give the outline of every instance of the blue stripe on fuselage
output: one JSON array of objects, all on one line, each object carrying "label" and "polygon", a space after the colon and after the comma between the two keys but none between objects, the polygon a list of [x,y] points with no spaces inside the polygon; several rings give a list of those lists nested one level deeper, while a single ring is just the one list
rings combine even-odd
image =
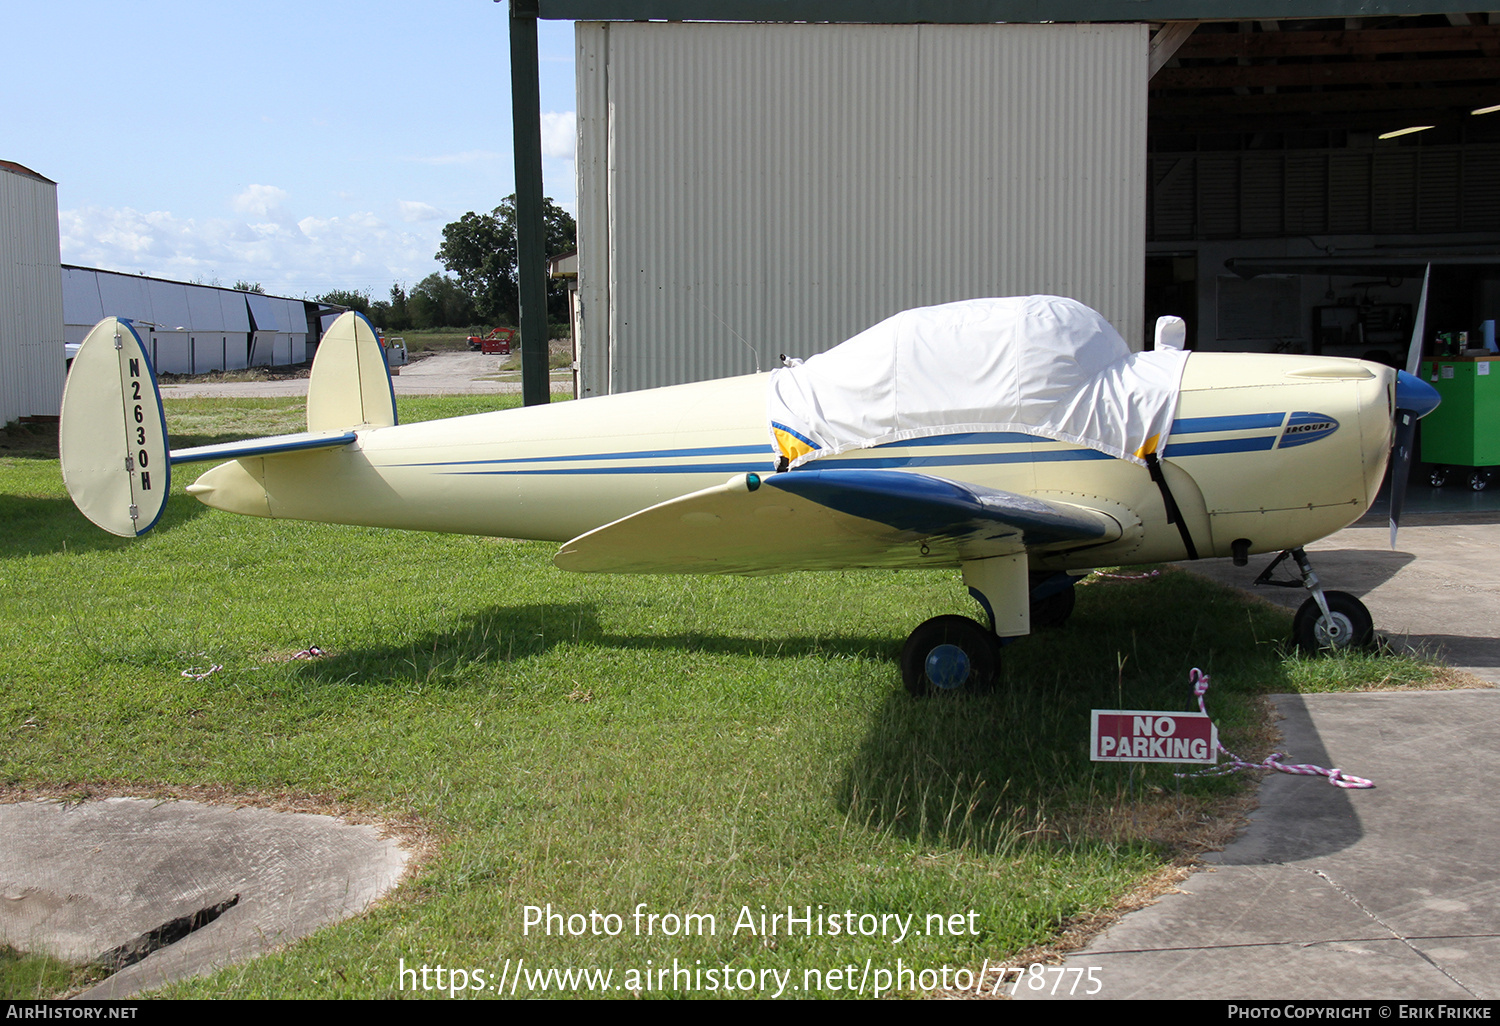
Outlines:
[{"label": "blue stripe on fuselage", "polygon": [[1271,428],[1279,428],[1285,419],[1286,413],[1233,415],[1180,419],[1173,422],[1171,435]]},{"label": "blue stripe on fuselage", "polygon": [[[775,458],[766,445],[743,445],[496,459],[402,464],[413,467],[453,468],[443,472],[458,475],[609,475],[763,472]],[[1007,451],[897,455],[859,455],[873,450],[820,458],[797,469],[893,469],[1107,460],[1112,456],[1086,447],[1064,448],[1032,448]],[[1277,434],[1203,441],[1175,441],[1179,436],[1217,432],[1281,428],[1287,414],[1269,413],[1179,419],[1174,421],[1170,443],[1165,454],[1168,458],[1268,450],[1275,445]],[[1043,437],[1014,432],[968,432],[885,443],[874,449],[923,449],[989,445],[1061,445]],[[645,465],[621,466],[618,461],[635,460],[673,461],[725,456],[764,456],[763,460],[727,462],[657,462]],[[556,467],[584,462],[606,465]],[[534,464],[554,464],[545,468]]]}]

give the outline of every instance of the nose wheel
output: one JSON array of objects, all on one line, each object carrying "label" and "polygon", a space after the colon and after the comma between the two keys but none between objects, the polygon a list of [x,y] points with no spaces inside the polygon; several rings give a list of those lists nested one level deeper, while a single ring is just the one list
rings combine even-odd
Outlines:
[{"label": "nose wheel", "polygon": [[1363,603],[1353,595],[1337,591],[1323,592],[1327,605],[1326,612],[1320,607],[1316,598],[1310,598],[1301,605],[1294,619],[1293,638],[1298,648],[1309,654],[1330,651],[1340,651],[1368,647],[1373,642],[1373,624],[1371,615]]},{"label": "nose wheel", "polygon": [[[1324,591],[1303,549],[1284,550],[1261,574],[1254,583],[1305,588],[1311,595],[1299,608],[1294,618],[1293,642],[1302,651],[1309,654],[1369,647],[1374,641],[1373,620],[1367,608],[1356,596],[1340,591]],[[1271,573],[1288,557],[1298,566],[1300,581],[1274,580]]]},{"label": "nose wheel", "polygon": [[901,654],[901,666],[903,681],[908,691],[917,698],[944,693],[976,693],[989,690],[997,679],[1000,663],[999,639],[989,629],[971,618],[955,615],[945,615],[926,620],[909,635]]}]

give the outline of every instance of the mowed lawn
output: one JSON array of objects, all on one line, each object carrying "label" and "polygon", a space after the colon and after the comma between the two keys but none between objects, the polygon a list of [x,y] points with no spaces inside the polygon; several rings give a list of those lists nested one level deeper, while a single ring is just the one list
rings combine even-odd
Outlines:
[{"label": "mowed lawn", "polygon": [[[55,458],[0,455],[0,785],[9,800],[34,795],[136,794],[284,802],[384,819],[421,849],[406,883],[366,914],[264,958],[165,990],[174,997],[367,997],[431,994],[402,966],[464,971],[462,995],[494,994],[502,975],[518,997],[570,988],[525,974],[588,968],[613,996],[873,996],[873,986],[908,995],[967,980],[1055,938],[1184,854],[1202,815],[1242,786],[1234,780],[1175,779],[1169,770],[1088,762],[1090,708],[1193,709],[1187,673],[1195,665],[1214,675],[1209,705],[1227,745],[1263,756],[1267,737],[1257,697],[1269,692],[1422,683],[1433,671],[1413,660],[1368,656],[1304,661],[1283,651],[1290,617],[1172,569],[1147,579],[1086,581],[1071,622],[1006,648],[1003,686],[990,696],[914,701],[902,691],[895,657],[916,623],[943,612],[975,614],[955,572],[851,572],[760,578],[587,576],[556,571],[550,544],[269,521],[212,512],[179,492],[202,467],[176,468],[173,498],[155,531],[131,542],[98,532],[68,502]],[[174,446],[300,429],[300,400],[167,402]],[[35,997],[67,986],[56,972],[12,955],[0,960],[0,997]],[[401,399],[403,421],[478,412],[496,398]],[[324,658],[288,659],[315,644]],[[198,682],[182,673],[223,666]]]}]

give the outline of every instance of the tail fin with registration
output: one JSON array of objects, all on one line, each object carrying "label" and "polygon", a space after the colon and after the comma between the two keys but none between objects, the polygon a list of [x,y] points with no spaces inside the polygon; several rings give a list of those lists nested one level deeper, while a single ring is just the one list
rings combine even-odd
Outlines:
[{"label": "tail fin with registration", "polygon": [[[60,428],[60,449],[65,483],[77,508],[99,527],[126,538],[142,535],[157,523],[170,491],[170,466],[184,463],[235,461],[341,447],[356,442],[357,430],[392,426],[398,421],[387,366],[375,331],[364,317],[351,311],[340,316],[322,337],[309,384],[308,432],[172,450],[158,388],[147,351],[128,321],[111,317],[95,325],[74,359],[64,394]],[[200,482],[188,489],[208,503],[213,488]]]}]

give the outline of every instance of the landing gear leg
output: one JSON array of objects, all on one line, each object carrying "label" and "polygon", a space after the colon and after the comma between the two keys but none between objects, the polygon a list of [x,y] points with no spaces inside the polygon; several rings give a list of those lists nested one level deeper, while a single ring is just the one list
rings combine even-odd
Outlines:
[{"label": "landing gear leg", "polygon": [[963,562],[963,579],[972,596],[982,605],[989,620],[988,626],[967,617],[951,615],[935,617],[921,624],[909,637],[902,651],[901,666],[904,685],[913,695],[924,696],[941,692],[976,692],[990,689],[999,673],[1001,638],[1027,634],[1030,628],[1030,609],[1028,559],[1024,553]]},{"label": "landing gear leg", "polygon": [[1299,582],[1273,581],[1270,576],[1275,567],[1290,555],[1296,563],[1301,577],[1300,583],[1311,595],[1298,610],[1294,618],[1293,640],[1299,649],[1308,654],[1368,647],[1373,641],[1373,621],[1368,609],[1357,597],[1344,592],[1324,590],[1303,548],[1284,550],[1262,573],[1254,583],[1296,587]]}]

